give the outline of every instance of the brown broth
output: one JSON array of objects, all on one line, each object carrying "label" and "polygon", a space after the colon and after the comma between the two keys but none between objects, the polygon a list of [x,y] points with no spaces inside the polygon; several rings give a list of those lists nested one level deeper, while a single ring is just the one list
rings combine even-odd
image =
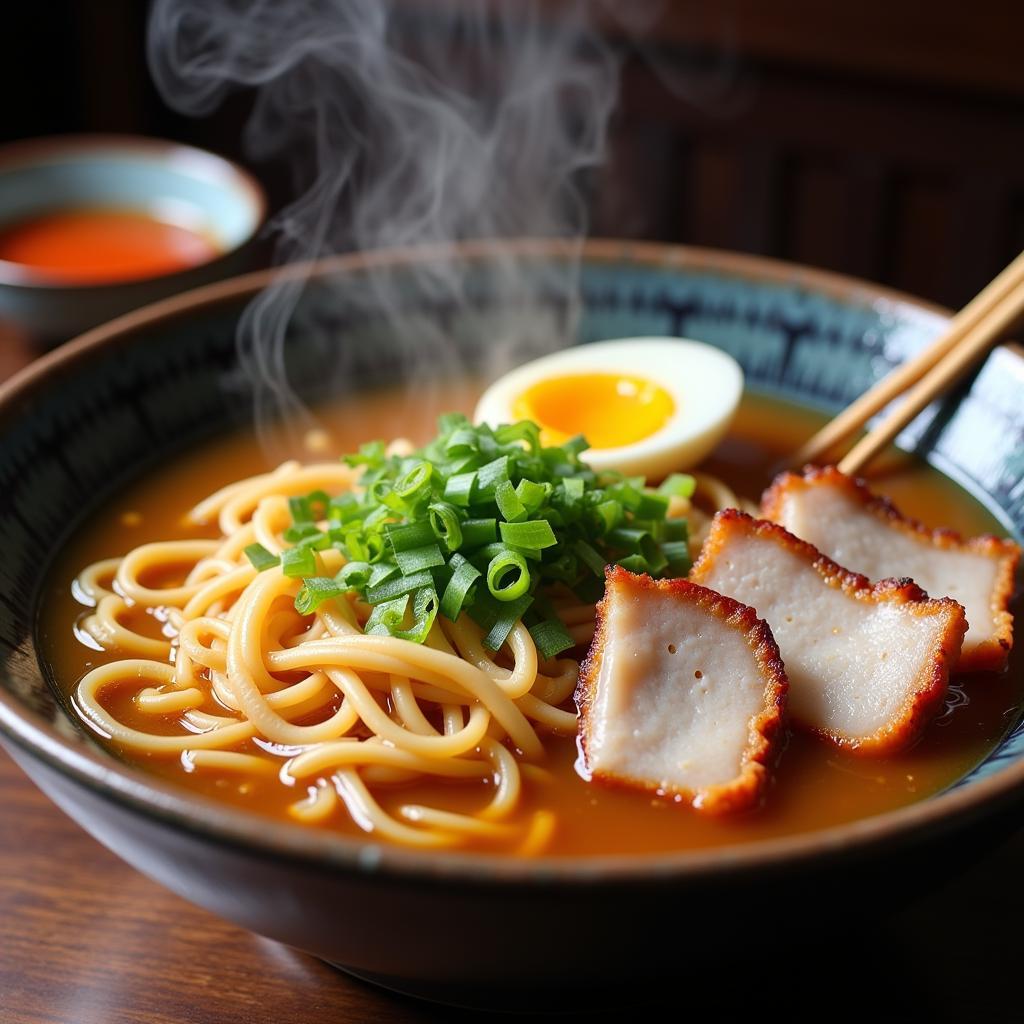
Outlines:
[{"label": "brown broth", "polygon": [[[1007,672],[957,678],[945,709],[913,748],[897,756],[872,758],[843,753],[812,737],[796,733],[790,740],[763,808],[732,819],[707,819],[687,808],[639,794],[588,784],[573,770],[577,752],[573,739],[544,737],[554,783],[526,782],[521,815],[543,807],[555,811],[558,823],[550,853],[557,856],[663,851],[741,843],[817,829],[889,811],[941,791],[978,765],[1014,722],[1024,695],[1024,664],[1016,651]],[[202,530],[182,528],[179,517],[194,503],[236,477],[265,470],[269,464],[249,433],[225,437],[179,457],[130,486],[80,530],[64,548],[48,578],[39,626],[41,649],[62,694],[67,698],[85,671],[109,657],[85,647],[73,638],[73,626],[83,611],[71,596],[71,580],[88,563],[121,554],[146,541],[204,535]],[[776,400],[746,395],[729,436],[703,468],[721,477],[743,496],[757,500],[779,459],[819,427],[822,417]],[[341,452],[373,437],[408,436],[425,440],[432,432],[435,413],[443,409],[471,409],[475,390],[467,386],[443,390],[414,407],[408,398],[385,393],[357,396],[323,418]],[[875,483],[907,514],[969,534],[1001,531],[990,514],[958,486],[920,461],[897,455],[887,461]],[[179,761],[113,750],[116,755],[173,782],[240,807],[282,819],[298,795],[274,782],[184,772]],[[446,806],[470,811],[486,803],[489,787],[418,782],[394,791],[393,802],[442,800]],[[119,698],[111,709],[131,725],[133,713],[130,697]],[[362,834],[342,812],[327,826],[348,834]],[[154,729],[153,717],[146,716],[144,728]]]}]

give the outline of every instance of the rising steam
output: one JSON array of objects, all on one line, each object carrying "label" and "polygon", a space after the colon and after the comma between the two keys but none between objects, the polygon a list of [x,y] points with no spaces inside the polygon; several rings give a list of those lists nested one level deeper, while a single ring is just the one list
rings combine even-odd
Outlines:
[{"label": "rising steam", "polygon": [[[617,92],[617,60],[587,22],[585,4],[479,0],[156,0],[150,19],[148,48],[151,73],[168,104],[195,116],[210,113],[232,89],[255,88],[255,105],[244,136],[249,155],[260,160],[284,154],[291,160],[297,198],[274,219],[277,264],[346,251],[533,236],[581,239],[586,228],[581,174],[603,158],[606,128]],[[557,323],[534,316],[536,289],[557,293],[571,312],[577,281],[570,267],[539,281],[511,251],[488,261],[486,290],[519,315],[502,322],[486,321],[488,349],[499,364],[566,343],[572,316]],[[263,292],[249,307],[239,327],[239,356],[255,393],[258,427],[273,413],[302,411],[284,373],[287,330],[303,285],[291,279]],[[445,368],[458,359],[447,331],[425,317],[412,324],[402,316],[396,276],[383,270],[337,291],[332,299],[344,313],[388,318],[410,364]],[[420,298],[456,311],[469,308],[465,264],[440,253],[419,265],[414,288]],[[331,359],[341,379],[348,359],[340,338]]]}]

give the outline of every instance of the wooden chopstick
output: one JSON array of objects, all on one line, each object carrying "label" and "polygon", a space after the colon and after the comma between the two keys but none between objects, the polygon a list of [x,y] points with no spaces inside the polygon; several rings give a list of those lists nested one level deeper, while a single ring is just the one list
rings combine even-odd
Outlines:
[{"label": "wooden chopstick", "polygon": [[867,434],[838,464],[840,471],[850,475],[858,473],[882,450],[929,404],[948,389],[956,380],[985,355],[1024,311],[1024,283],[1018,290],[1007,295],[978,322],[974,329],[963,336],[960,342],[907,392],[902,402]]},{"label": "wooden chopstick", "polygon": [[[827,424],[797,451],[790,463],[797,467],[818,461],[824,453],[862,428],[873,415],[921,380],[969,335],[973,333],[1000,304],[1015,293],[1024,292],[1024,251],[951,319],[946,331],[915,357],[892,371]],[[867,458],[859,457],[857,463],[862,466],[877,452],[876,448]],[[890,440],[906,424],[900,424],[890,436]],[[928,403],[929,397],[907,420]],[[983,346],[977,356],[985,351]]]}]

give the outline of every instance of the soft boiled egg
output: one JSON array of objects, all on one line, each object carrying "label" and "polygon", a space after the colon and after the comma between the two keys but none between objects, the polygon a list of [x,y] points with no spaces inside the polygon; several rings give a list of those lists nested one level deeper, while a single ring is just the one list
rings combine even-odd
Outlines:
[{"label": "soft boiled egg", "polygon": [[592,447],[581,456],[595,470],[615,469],[629,475],[644,475],[650,482],[696,465],[724,436],[735,412],[743,387],[743,372],[733,357],[710,345],[689,339],[652,337],[613,340],[579,345],[521,365],[490,385],[476,405],[475,420],[495,426],[529,418],[542,428],[542,441],[553,446],[582,433]]}]

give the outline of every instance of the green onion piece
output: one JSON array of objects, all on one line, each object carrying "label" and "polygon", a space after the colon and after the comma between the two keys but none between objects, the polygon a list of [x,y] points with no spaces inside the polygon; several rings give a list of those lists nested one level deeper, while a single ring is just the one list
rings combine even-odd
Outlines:
[{"label": "green onion piece", "polygon": [[454,570],[444,590],[440,607],[441,613],[451,621],[456,621],[464,606],[469,603],[472,596],[471,592],[477,580],[481,578],[481,572],[461,555],[454,554],[448,565]]},{"label": "green onion piece", "polygon": [[318,489],[307,495],[307,499],[310,505],[314,521],[327,518],[331,502],[330,496],[323,489]]},{"label": "green onion piece", "polygon": [[516,601],[507,603],[483,640],[484,645],[494,651],[498,651],[503,646],[512,630],[533,601],[531,595],[525,595]]},{"label": "green onion piece", "polygon": [[499,524],[500,534],[503,541],[511,546],[540,550],[554,546],[558,542],[551,525],[546,519],[516,523],[503,522]]},{"label": "green onion piece", "polygon": [[457,506],[465,507],[470,504],[477,478],[477,471],[461,473],[447,477],[443,494],[445,500]]},{"label": "green onion piece", "polygon": [[281,557],[281,564],[284,574],[290,578],[311,577],[316,576],[316,559],[313,551],[307,547],[293,547],[285,550]]},{"label": "green onion piece", "polygon": [[324,550],[330,546],[331,542],[329,535],[318,530],[296,542],[298,547],[305,547],[315,551]]},{"label": "green onion piece", "polygon": [[434,532],[429,522],[424,519],[413,523],[398,525],[389,523],[385,526],[388,542],[396,553],[402,551],[420,547],[434,542],[435,538]]},{"label": "green onion piece", "polygon": [[413,624],[407,628],[395,629],[392,634],[398,638],[420,644],[424,642],[434,623],[438,608],[438,601],[436,593],[432,586],[426,586],[417,591],[413,597],[413,604],[412,608]]},{"label": "green onion piece", "polygon": [[294,523],[298,524],[303,523],[309,523],[314,521],[312,509],[309,499],[305,496],[294,496],[288,498],[289,509]]},{"label": "green onion piece", "polygon": [[468,425],[469,421],[465,414],[456,412],[451,412],[442,414],[438,418],[437,423],[439,435],[445,436],[453,432],[461,426]]},{"label": "green onion piece", "polygon": [[692,565],[688,542],[684,541],[672,541],[662,544],[661,551],[667,562],[666,571],[669,576],[683,576],[687,574]]},{"label": "green onion piece", "polygon": [[364,627],[364,633],[372,635],[394,635],[395,631],[401,629],[404,623],[409,600],[408,593],[397,598],[380,602],[375,605]]},{"label": "green onion piece", "polygon": [[477,431],[471,427],[455,429],[445,444],[445,451],[448,456],[456,457],[477,451]]},{"label": "green onion piece", "polygon": [[484,465],[476,473],[476,485],[473,492],[473,501],[477,502],[489,500],[493,500],[498,484],[509,479],[508,467],[509,463],[509,456],[504,455]]},{"label": "green onion piece", "polygon": [[396,564],[388,562],[389,563],[378,563],[373,565],[367,581],[367,586],[372,588],[378,586],[385,581],[392,578],[400,573],[399,567]]},{"label": "green onion piece", "polygon": [[567,498],[570,502],[580,501],[583,497],[585,487],[584,480],[573,477],[562,480],[562,484]]},{"label": "green onion piece", "polygon": [[492,558],[487,568],[487,585],[492,596],[502,602],[515,601],[527,593],[531,580],[531,574],[524,557],[516,551],[506,550]]},{"label": "green onion piece", "polygon": [[590,446],[583,435],[577,435],[565,442],[560,446],[561,450],[571,457],[577,457],[584,451],[588,450]]},{"label": "green onion piece", "polygon": [[433,578],[427,569],[415,574],[406,576],[398,574],[374,586],[369,586],[366,591],[366,601],[372,605],[389,602],[402,596],[407,595],[421,588],[433,585]]},{"label": "green onion piece", "polygon": [[639,574],[650,573],[651,571],[650,563],[641,554],[631,554],[619,560],[617,564],[633,573]]},{"label": "green onion piece", "polygon": [[556,619],[546,619],[530,627],[529,631],[541,657],[546,660],[577,645],[562,622]]},{"label": "green onion piece", "polygon": [[521,522],[527,518],[527,509],[519,498],[514,487],[507,479],[499,483],[495,490],[495,500],[502,517],[508,522]]},{"label": "green onion piece", "polygon": [[322,534],[314,522],[309,521],[305,522],[301,522],[289,527],[283,532],[283,539],[291,545],[309,537]]},{"label": "green onion piece", "polygon": [[600,520],[601,528],[601,533],[606,533],[614,529],[622,520],[624,514],[622,505],[618,502],[613,500],[605,500],[596,505],[594,510]]},{"label": "green onion piece", "polygon": [[263,571],[279,564],[280,560],[279,556],[273,554],[261,544],[257,543],[253,543],[244,548],[244,553],[255,569],[259,572]]},{"label": "green onion piece", "polygon": [[696,481],[693,476],[686,474],[672,473],[657,487],[658,493],[670,497],[674,496],[689,499],[695,493]]},{"label": "green onion piece", "polygon": [[309,614],[315,611],[324,601],[341,595],[347,589],[336,578],[312,577],[304,580],[295,600],[295,608],[301,614]]},{"label": "green onion piece", "polygon": [[370,581],[373,571],[368,563],[358,562],[348,562],[342,568],[334,579],[346,590],[351,589],[364,589]]},{"label": "green onion piece", "polygon": [[550,483],[537,483],[524,477],[516,487],[515,492],[517,497],[529,514],[536,512],[548,498],[553,490]]},{"label": "green onion piece", "polygon": [[652,566],[658,559],[658,546],[651,534],[647,530],[624,527],[619,527],[609,533],[607,539],[610,544],[629,553],[641,554]]},{"label": "green onion piece", "polygon": [[468,519],[461,524],[462,534],[462,542],[461,549],[470,550],[495,541],[498,535],[497,520],[493,518]]},{"label": "green onion piece", "polygon": [[418,547],[395,552],[395,560],[404,576],[408,576],[433,567],[445,565],[445,559],[439,547],[435,542]]},{"label": "green onion piece", "polygon": [[430,483],[434,470],[433,466],[429,461],[421,460],[412,465],[395,483],[393,492],[408,503],[412,503],[417,496],[430,494]]},{"label": "green onion piece", "polygon": [[433,534],[443,547],[450,552],[456,551],[463,544],[463,535],[461,521],[455,506],[446,502],[436,502],[430,504],[428,508],[428,522]]},{"label": "green onion piece", "polygon": [[384,441],[378,440],[361,445],[357,454],[350,454],[343,457],[343,461],[348,465],[353,467],[360,466],[377,467],[383,462],[386,456],[386,445]]},{"label": "green onion piece", "polygon": [[538,451],[541,446],[539,426],[528,419],[512,424],[500,425],[495,431],[495,440],[502,445],[524,440],[532,452]]},{"label": "green onion piece", "polygon": [[330,500],[328,515],[342,524],[358,517],[360,513],[360,506],[358,501],[352,493],[346,492]]},{"label": "green onion piece", "polygon": [[580,559],[595,575],[603,579],[607,560],[601,555],[588,543],[582,540],[577,540],[573,546],[573,550]]},{"label": "green onion piece", "polygon": [[669,497],[652,491],[644,491],[639,504],[635,510],[635,514],[638,519],[661,520],[665,518],[669,504]]},{"label": "green onion piece", "polygon": [[684,541],[688,540],[689,536],[688,521],[684,518],[669,518],[664,521],[664,540],[668,542]]}]

